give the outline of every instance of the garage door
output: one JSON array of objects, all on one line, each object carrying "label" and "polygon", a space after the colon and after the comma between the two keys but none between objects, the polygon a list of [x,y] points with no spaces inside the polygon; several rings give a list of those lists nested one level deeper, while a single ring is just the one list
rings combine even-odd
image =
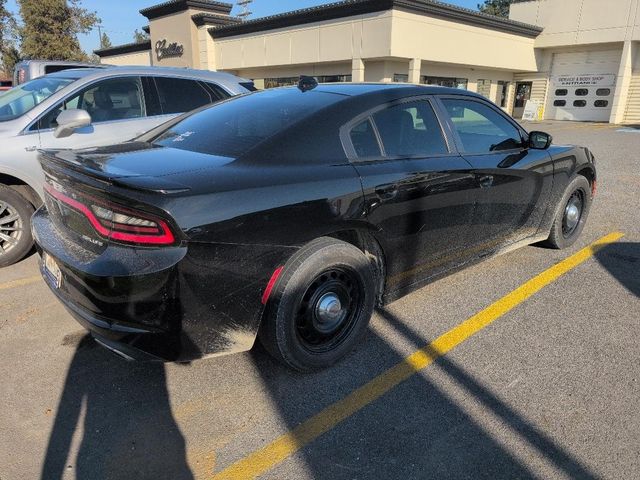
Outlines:
[{"label": "garage door", "polygon": [[545,118],[561,120],[593,121],[608,122],[612,110],[616,79],[621,56],[621,50],[560,53],[554,54],[551,72],[550,87]]}]

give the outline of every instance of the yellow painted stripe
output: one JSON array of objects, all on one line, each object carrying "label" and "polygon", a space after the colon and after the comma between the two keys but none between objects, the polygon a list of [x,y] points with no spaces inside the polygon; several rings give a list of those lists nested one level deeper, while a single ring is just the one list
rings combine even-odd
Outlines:
[{"label": "yellow painted stripe", "polygon": [[451,350],[526,300],[545,287],[590,258],[603,247],[620,239],[624,234],[616,232],[606,236],[536,276],[488,307],[473,316],[427,345],[342,399],[324,409],[289,432],[284,434],[264,447],[250,454],[214,476],[215,480],[223,480],[253,479],[269,470],[346,419],[377,399]]},{"label": "yellow painted stripe", "polygon": [[14,288],[28,285],[42,280],[42,276],[33,276],[35,277],[30,277],[0,284],[0,290],[2,290]]}]

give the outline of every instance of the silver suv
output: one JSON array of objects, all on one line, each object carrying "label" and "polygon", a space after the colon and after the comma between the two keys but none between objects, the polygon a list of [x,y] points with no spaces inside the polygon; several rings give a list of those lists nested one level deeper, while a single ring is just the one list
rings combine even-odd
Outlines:
[{"label": "silver suv", "polygon": [[151,67],[114,67],[105,69],[66,70],[39,78],[13,88],[0,97],[0,221],[0,267],[9,265],[23,258],[33,246],[29,223],[31,215],[42,202],[42,188],[44,177],[37,159],[39,149],[67,149],[114,144],[132,139],[182,113],[219,100],[254,90],[252,82],[226,73],[182,69]]}]

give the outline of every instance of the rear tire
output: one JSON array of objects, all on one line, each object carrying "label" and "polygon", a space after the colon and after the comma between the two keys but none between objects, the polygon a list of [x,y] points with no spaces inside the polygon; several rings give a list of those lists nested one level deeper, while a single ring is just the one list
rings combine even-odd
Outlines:
[{"label": "rear tire", "polygon": [[18,193],[12,189],[8,187],[0,185],[0,268],[14,264],[23,258],[31,249],[33,245],[33,239],[30,226],[30,221],[34,211],[34,207]]},{"label": "rear tire", "polygon": [[557,249],[564,249],[573,245],[577,240],[582,232],[588,216],[591,207],[592,199],[591,187],[588,180],[582,176],[575,176],[569,184],[559,204],[559,206],[549,237],[544,243],[545,246]]},{"label": "rear tire", "polygon": [[323,236],[301,248],[286,264],[270,296],[259,333],[260,341],[271,355],[286,365],[299,371],[306,372],[322,369],[331,366],[350,352],[364,334],[373,312],[376,295],[373,269],[369,260],[359,249],[348,243]]}]

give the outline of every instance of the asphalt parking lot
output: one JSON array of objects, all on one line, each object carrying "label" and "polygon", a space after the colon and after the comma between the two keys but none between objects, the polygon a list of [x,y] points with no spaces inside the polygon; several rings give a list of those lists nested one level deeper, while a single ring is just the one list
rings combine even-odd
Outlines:
[{"label": "asphalt parking lot", "polygon": [[[293,373],[272,360],[259,346],[248,353],[180,365],[128,363],[95,344],[57,302],[40,279],[35,255],[0,272],[0,479],[210,479],[214,478],[327,479],[417,479],[640,478],[640,158],[640,131],[602,124],[544,122],[526,127],[553,133],[555,142],[587,145],[598,158],[599,191],[579,244],[566,252],[529,247],[495,258],[434,283],[376,313],[366,340],[344,361],[330,370],[310,375]],[[606,236],[606,243],[592,245]]]}]

